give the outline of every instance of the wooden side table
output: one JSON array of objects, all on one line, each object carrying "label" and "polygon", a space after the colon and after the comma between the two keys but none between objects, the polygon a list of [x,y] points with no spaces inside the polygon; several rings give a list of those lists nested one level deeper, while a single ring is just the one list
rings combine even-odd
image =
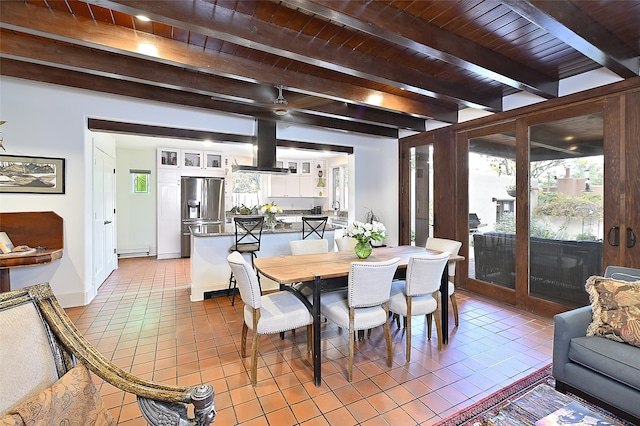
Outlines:
[{"label": "wooden side table", "polygon": [[61,258],[63,254],[63,219],[54,212],[16,212],[14,213],[0,213],[0,231],[6,232],[9,237],[15,245],[27,245],[37,250],[33,252],[18,256],[14,255],[0,256],[0,292],[10,291],[10,270],[14,268],[48,263]]}]

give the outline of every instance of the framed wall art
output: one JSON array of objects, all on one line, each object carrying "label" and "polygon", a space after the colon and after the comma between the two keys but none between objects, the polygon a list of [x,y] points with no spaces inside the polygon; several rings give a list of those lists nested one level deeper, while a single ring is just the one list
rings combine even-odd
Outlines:
[{"label": "framed wall art", "polygon": [[27,193],[50,194],[65,194],[65,159],[61,158],[34,157],[24,156],[0,155],[0,193]]}]

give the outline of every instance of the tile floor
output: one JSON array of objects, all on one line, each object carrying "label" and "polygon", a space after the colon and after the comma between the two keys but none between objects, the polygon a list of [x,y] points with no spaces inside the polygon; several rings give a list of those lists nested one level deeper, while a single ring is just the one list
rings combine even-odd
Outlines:
[{"label": "tile floor", "polygon": [[[297,344],[293,344],[290,332],[282,342],[278,335],[261,337],[257,387],[250,386],[248,373],[250,358],[240,359],[240,343],[243,304],[231,306],[229,298],[222,297],[191,303],[188,295],[189,259],[161,260],[140,258],[119,260],[119,267],[102,286],[97,297],[87,306],[68,309],[68,313],[79,329],[106,357],[125,370],[150,380],[179,385],[211,384],[215,387],[216,424],[223,425],[386,425],[433,424],[551,362],[553,321],[461,291],[457,292],[461,326],[454,328],[451,315],[449,345],[438,352],[436,337],[427,341],[424,318],[413,319],[413,350],[410,364],[404,361],[404,334],[391,325],[394,350],[393,367],[388,369],[382,328],[375,329],[370,338],[357,344],[353,383],[346,380],[348,346],[345,332],[330,323],[322,326],[323,385],[314,387],[312,367],[306,355],[306,329],[296,332]],[[145,424],[134,397],[96,379],[104,402],[121,425]]]}]

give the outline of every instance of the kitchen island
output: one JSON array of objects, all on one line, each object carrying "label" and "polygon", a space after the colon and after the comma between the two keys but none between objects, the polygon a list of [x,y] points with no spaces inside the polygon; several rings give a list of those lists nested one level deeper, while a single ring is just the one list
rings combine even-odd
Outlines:
[{"label": "kitchen island", "polygon": [[[191,258],[190,262],[191,282],[190,296],[192,301],[204,301],[205,293],[223,290],[227,290],[231,271],[227,262],[228,250],[235,242],[235,227],[233,223],[215,225],[199,225],[190,227],[191,233]],[[273,230],[267,227],[263,228],[261,240],[261,250],[256,254],[260,257],[268,257],[291,254],[289,242],[302,239],[302,221],[292,223],[279,223]],[[324,238],[328,240],[330,249],[333,250],[334,244],[335,227],[328,223],[325,229]],[[261,286],[263,291],[278,290],[279,284],[261,276]]]}]

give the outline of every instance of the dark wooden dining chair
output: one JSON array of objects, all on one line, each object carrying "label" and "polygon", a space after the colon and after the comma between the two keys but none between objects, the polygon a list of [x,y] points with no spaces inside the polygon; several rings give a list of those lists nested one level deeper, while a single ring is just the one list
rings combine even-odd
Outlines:
[{"label": "dark wooden dining chair", "polygon": [[302,229],[302,240],[315,236],[314,235],[323,240],[326,226],[328,220],[328,216],[303,216],[302,219],[303,228]]},{"label": "dark wooden dining chair", "polygon": [[[257,256],[257,252],[260,250],[261,238],[265,217],[260,215],[252,215],[250,216],[242,216],[234,217],[235,231],[235,243],[229,247],[229,253],[238,252],[242,254],[250,254],[251,264],[255,270],[254,260]],[[232,294],[232,307],[234,304],[237,284],[232,270],[230,275],[227,295]],[[259,283],[259,275],[258,280]]]}]

